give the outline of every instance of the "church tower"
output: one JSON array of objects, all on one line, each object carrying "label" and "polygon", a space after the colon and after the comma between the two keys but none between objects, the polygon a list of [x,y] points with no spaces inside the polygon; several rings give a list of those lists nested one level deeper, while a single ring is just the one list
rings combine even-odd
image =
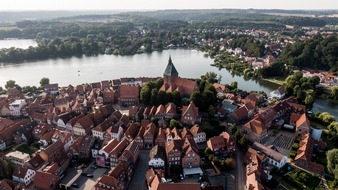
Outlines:
[{"label": "church tower", "polygon": [[166,68],[164,72],[163,77],[164,83],[166,83],[170,85],[172,85],[174,82],[177,77],[178,79],[178,73],[173,63],[172,62],[171,56],[169,56],[169,60]]}]

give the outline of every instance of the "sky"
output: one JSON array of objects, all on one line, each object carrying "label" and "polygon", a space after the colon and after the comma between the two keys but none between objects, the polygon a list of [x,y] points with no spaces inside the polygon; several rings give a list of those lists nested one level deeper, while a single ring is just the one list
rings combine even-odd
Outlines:
[{"label": "sky", "polygon": [[124,10],[137,10],[141,9],[143,10],[156,9],[154,10],[163,9],[211,9],[234,8],[246,9],[250,8],[259,9],[298,9],[296,10],[305,9],[338,9],[338,0],[261,0],[1,0],[0,10],[10,11],[23,10],[117,10],[115,9]]}]

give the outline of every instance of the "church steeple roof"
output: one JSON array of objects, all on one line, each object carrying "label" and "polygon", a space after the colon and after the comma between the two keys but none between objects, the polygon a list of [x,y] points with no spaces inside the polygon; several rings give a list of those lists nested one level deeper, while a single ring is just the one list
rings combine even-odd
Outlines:
[{"label": "church steeple roof", "polygon": [[169,55],[169,58],[167,66],[164,72],[164,75],[169,76],[177,76],[178,78],[178,73],[173,63],[172,62],[171,55]]}]

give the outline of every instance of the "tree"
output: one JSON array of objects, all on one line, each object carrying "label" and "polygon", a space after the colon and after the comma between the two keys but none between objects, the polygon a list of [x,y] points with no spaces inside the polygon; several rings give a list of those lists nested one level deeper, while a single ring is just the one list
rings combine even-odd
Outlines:
[{"label": "tree", "polygon": [[242,148],[246,148],[248,145],[248,141],[246,137],[245,136],[244,134],[243,136],[241,136],[240,140],[238,142]]},{"label": "tree", "polygon": [[6,82],[5,87],[7,89],[14,88],[16,85],[16,81],[12,80],[10,80]]},{"label": "tree", "polygon": [[164,105],[168,102],[166,102],[167,98],[167,93],[164,91],[159,91],[157,95],[157,104],[160,105],[160,104]]},{"label": "tree", "polygon": [[0,158],[0,180],[5,178],[8,179],[12,179],[12,175],[14,170],[14,166],[12,165],[11,161],[5,158]]},{"label": "tree", "polygon": [[234,135],[235,140],[238,141],[240,140],[242,136],[239,130],[237,130]]},{"label": "tree", "polygon": [[177,106],[179,106],[181,102],[181,97],[179,92],[178,91],[174,91],[173,94],[173,103]]},{"label": "tree", "polygon": [[204,152],[207,157],[209,155],[212,154],[212,152],[210,148],[206,148]]},{"label": "tree", "polygon": [[233,81],[230,86],[231,86],[232,89],[237,89],[238,88],[238,84],[237,81]]},{"label": "tree", "polygon": [[40,86],[43,87],[47,84],[49,84],[50,81],[49,78],[43,77],[40,81]]},{"label": "tree", "polygon": [[171,119],[169,124],[169,128],[172,129],[176,127],[177,128],[180,126],[178,122],[174,119]]},{"label": "tree", "polygon": [[220,164],[223,171],[224,170],[228,171],[233,169],[234,168],[232,160],[229,158],[228,158],[224,160],[223,161],[222,159]]},{"label": "tree", "polygon": [[158,125],[158,121],[160,120],[156,117],[152,117],[151,120],[151,122],[155,124],[157,127]]},{"label": "tree", "polygon": [[215,110],[214,106],[210,105],[208,109],[208,112],[210,117],[214,117],[216,111]]},{"label": "tree", "polygon": [[151,96],[151,91],[148,85],[144,85],[141,90],[140,94],[140,98],[142,102],[146,105],[149,105],[150,104]]},{"label": "tree", "polygon": [[331,134],[331,135],[335,136],[338,135],[338,122],[333,122],[329,125],[327,126],[329,127],[327,127],[329,131]]},{"label": "tree", "polygon": [[315,90],[316,84],[317,86],[320,82],[320,78],[317,76],[312,76],[312,77],[308,79],[308,81],[312,86]]},{"label": "tree", "polygon": [[158,95],[158,90],[156,89],[152,89],[151,92],[151,100],[150,98],[151,105],[156,105],[157,107],[158,103],[157,97]]},{"label": "tree", "polygon": [[319,118],[323,123],[328,124],[332,123],[336,119],[327,112],[322,112],[324,113],[320,113],[318,116],[318,120]]},{"label": "tree", "polygon": [[338,86],[335,86],[331,87],[331,96],[333,99],[338,100]]},{"label": "tree", "polygon": [[193,101],[196,106],[199,107],[201,106],[201,100],[202,96],[200,92],[197,91],[193,92],[190,96],[190,101]]},{"label": "tree", "polygon": [[232,134],[235,134],[236,133],[238,129],[237,130],[237,125],[235,124],[233,124],[230,128]]},{"label": "tree", "polygon": [[311,95],[307,95],[305,99],[305,105],[308,107],[312,107],[314,100],[312,96]]},{"label": "tree", "polygon": [[327,165],[328,171],[332,174],[333,174],[335,179],[338,179],[338,149],[332,149],[327,152]]},{"label": "tree", "polygon": [[203,78],[201,79],[207,81],[207,83],[213,83],[211,84],[218,82],[217,74],[214,72],[210,72],[212,71],[208,72],[204,75],[200,77]]}]

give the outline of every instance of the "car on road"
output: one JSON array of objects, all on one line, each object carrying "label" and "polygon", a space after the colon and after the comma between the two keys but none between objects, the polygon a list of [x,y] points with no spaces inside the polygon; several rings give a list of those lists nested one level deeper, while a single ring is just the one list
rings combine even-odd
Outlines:
[{"label": "car on road", "polygon": [[97,166],[95,165],[91,165],[91,168],[97,169]]}]

